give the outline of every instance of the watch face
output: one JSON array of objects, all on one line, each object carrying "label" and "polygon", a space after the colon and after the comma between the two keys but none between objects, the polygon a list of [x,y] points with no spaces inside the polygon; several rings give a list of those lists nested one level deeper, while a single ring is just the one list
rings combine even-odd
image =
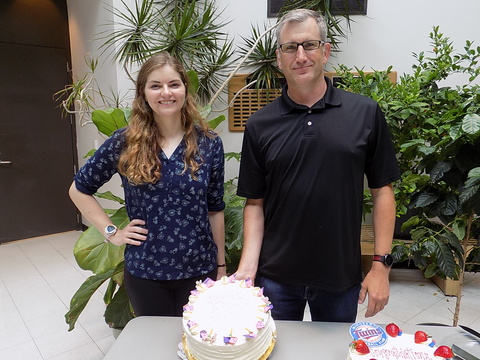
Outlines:
[{"label": "watch face", "polygon": [[384,257],[385,263],[387,266],[391,266],[393,263],[393,258],[390,254],[386,254]]},{"label": "watch face", "polygon": [[106,233],[108,234],[112,234],[116,232],[116,227],[112,225],[108,225],[105,230]]}]

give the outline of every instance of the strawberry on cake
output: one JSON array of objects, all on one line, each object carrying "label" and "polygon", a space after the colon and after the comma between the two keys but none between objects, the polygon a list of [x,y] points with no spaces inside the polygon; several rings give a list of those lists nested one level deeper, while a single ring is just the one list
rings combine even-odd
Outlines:
[{"label": "strawberry on cake", "polygon": [[360,322],[353,324],[350,328],[350,333],[354,340],[350,344],[350,349],[348,357],[349,360],[432,360],[451,359],[453,356],[452,350],[447,346],[441,346],[437,347],[435,342],[428,334],[423,331],[416,331],[415,334],[405,334],[397,325],[392,323],[387,325],[385,329],[375,324],[367,322]]}]

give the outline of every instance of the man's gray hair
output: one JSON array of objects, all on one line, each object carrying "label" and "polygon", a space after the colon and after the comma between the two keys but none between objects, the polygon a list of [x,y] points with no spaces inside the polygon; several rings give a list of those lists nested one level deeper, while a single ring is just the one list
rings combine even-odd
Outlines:
[{"label": "man's gray hair", "polygon": [[[295,9],[284,14],[280,20],[276,29],[276,33],[277,43],[280,44],[280,35],[283,28],[285,24],[293,22],[303,22],[309,18],[313,18],[317,22],[319,29],[320,40],[326,41],[327,35],[327,27],[323,16],[317,12],[313,10],[305,9]],[[317,39],[307,39],[310,40],[319,40]]]}]

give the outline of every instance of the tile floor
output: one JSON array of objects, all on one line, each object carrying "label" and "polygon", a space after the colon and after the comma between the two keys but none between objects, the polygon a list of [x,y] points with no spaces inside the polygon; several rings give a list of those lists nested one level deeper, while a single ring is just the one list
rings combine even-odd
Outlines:
[{"label": "tile floor", "polygon": [[[76,327],[72,332],[68,332],[64,319],[71,297],[79,286],[89,274],[77,266],[72,254],[72,249],[80,232],[70,232],[0,245],[0,360],[97,360],[102,359],[115,340],[112,332],[104,322],[102,316],[104,307],[101,294],[96,294],[80,317]],[[384,311],[369,320],[379,323],[395,322],[399,324],[434,323],[452,324],[456,298],[445,296],[431,281],[424,279],[419,270],[405,269],[392,269],[391,278],[391,301]],[[459,323],[480,332],[480,274],[467,274]],[[364,320],[365,305],[360,305],[358,320]]]}]

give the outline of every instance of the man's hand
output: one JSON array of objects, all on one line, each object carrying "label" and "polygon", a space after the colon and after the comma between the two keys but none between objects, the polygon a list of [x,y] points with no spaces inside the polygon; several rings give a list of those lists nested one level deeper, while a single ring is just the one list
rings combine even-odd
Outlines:
[{"label": "man's hand", "polygon": [[251,280],[253,285],[254,285],[255,275],[256,277],[256,271],[252,272],[245,272],[239,269],[238,269],[236,273],[234,275],[236,280],[244,280],[249,279]]},{"label": "man's hand", "polygon": [[[390,290],[389,289],[389,282],[388,275],[390,270],[380,263],[378,264],[374,264],[362,283],[358,303],[363,304],[368,294],[368,306],[364,317],[372,317],[384,309],[388,302]],[[376,269],[379,265],[385,268]]]}]

